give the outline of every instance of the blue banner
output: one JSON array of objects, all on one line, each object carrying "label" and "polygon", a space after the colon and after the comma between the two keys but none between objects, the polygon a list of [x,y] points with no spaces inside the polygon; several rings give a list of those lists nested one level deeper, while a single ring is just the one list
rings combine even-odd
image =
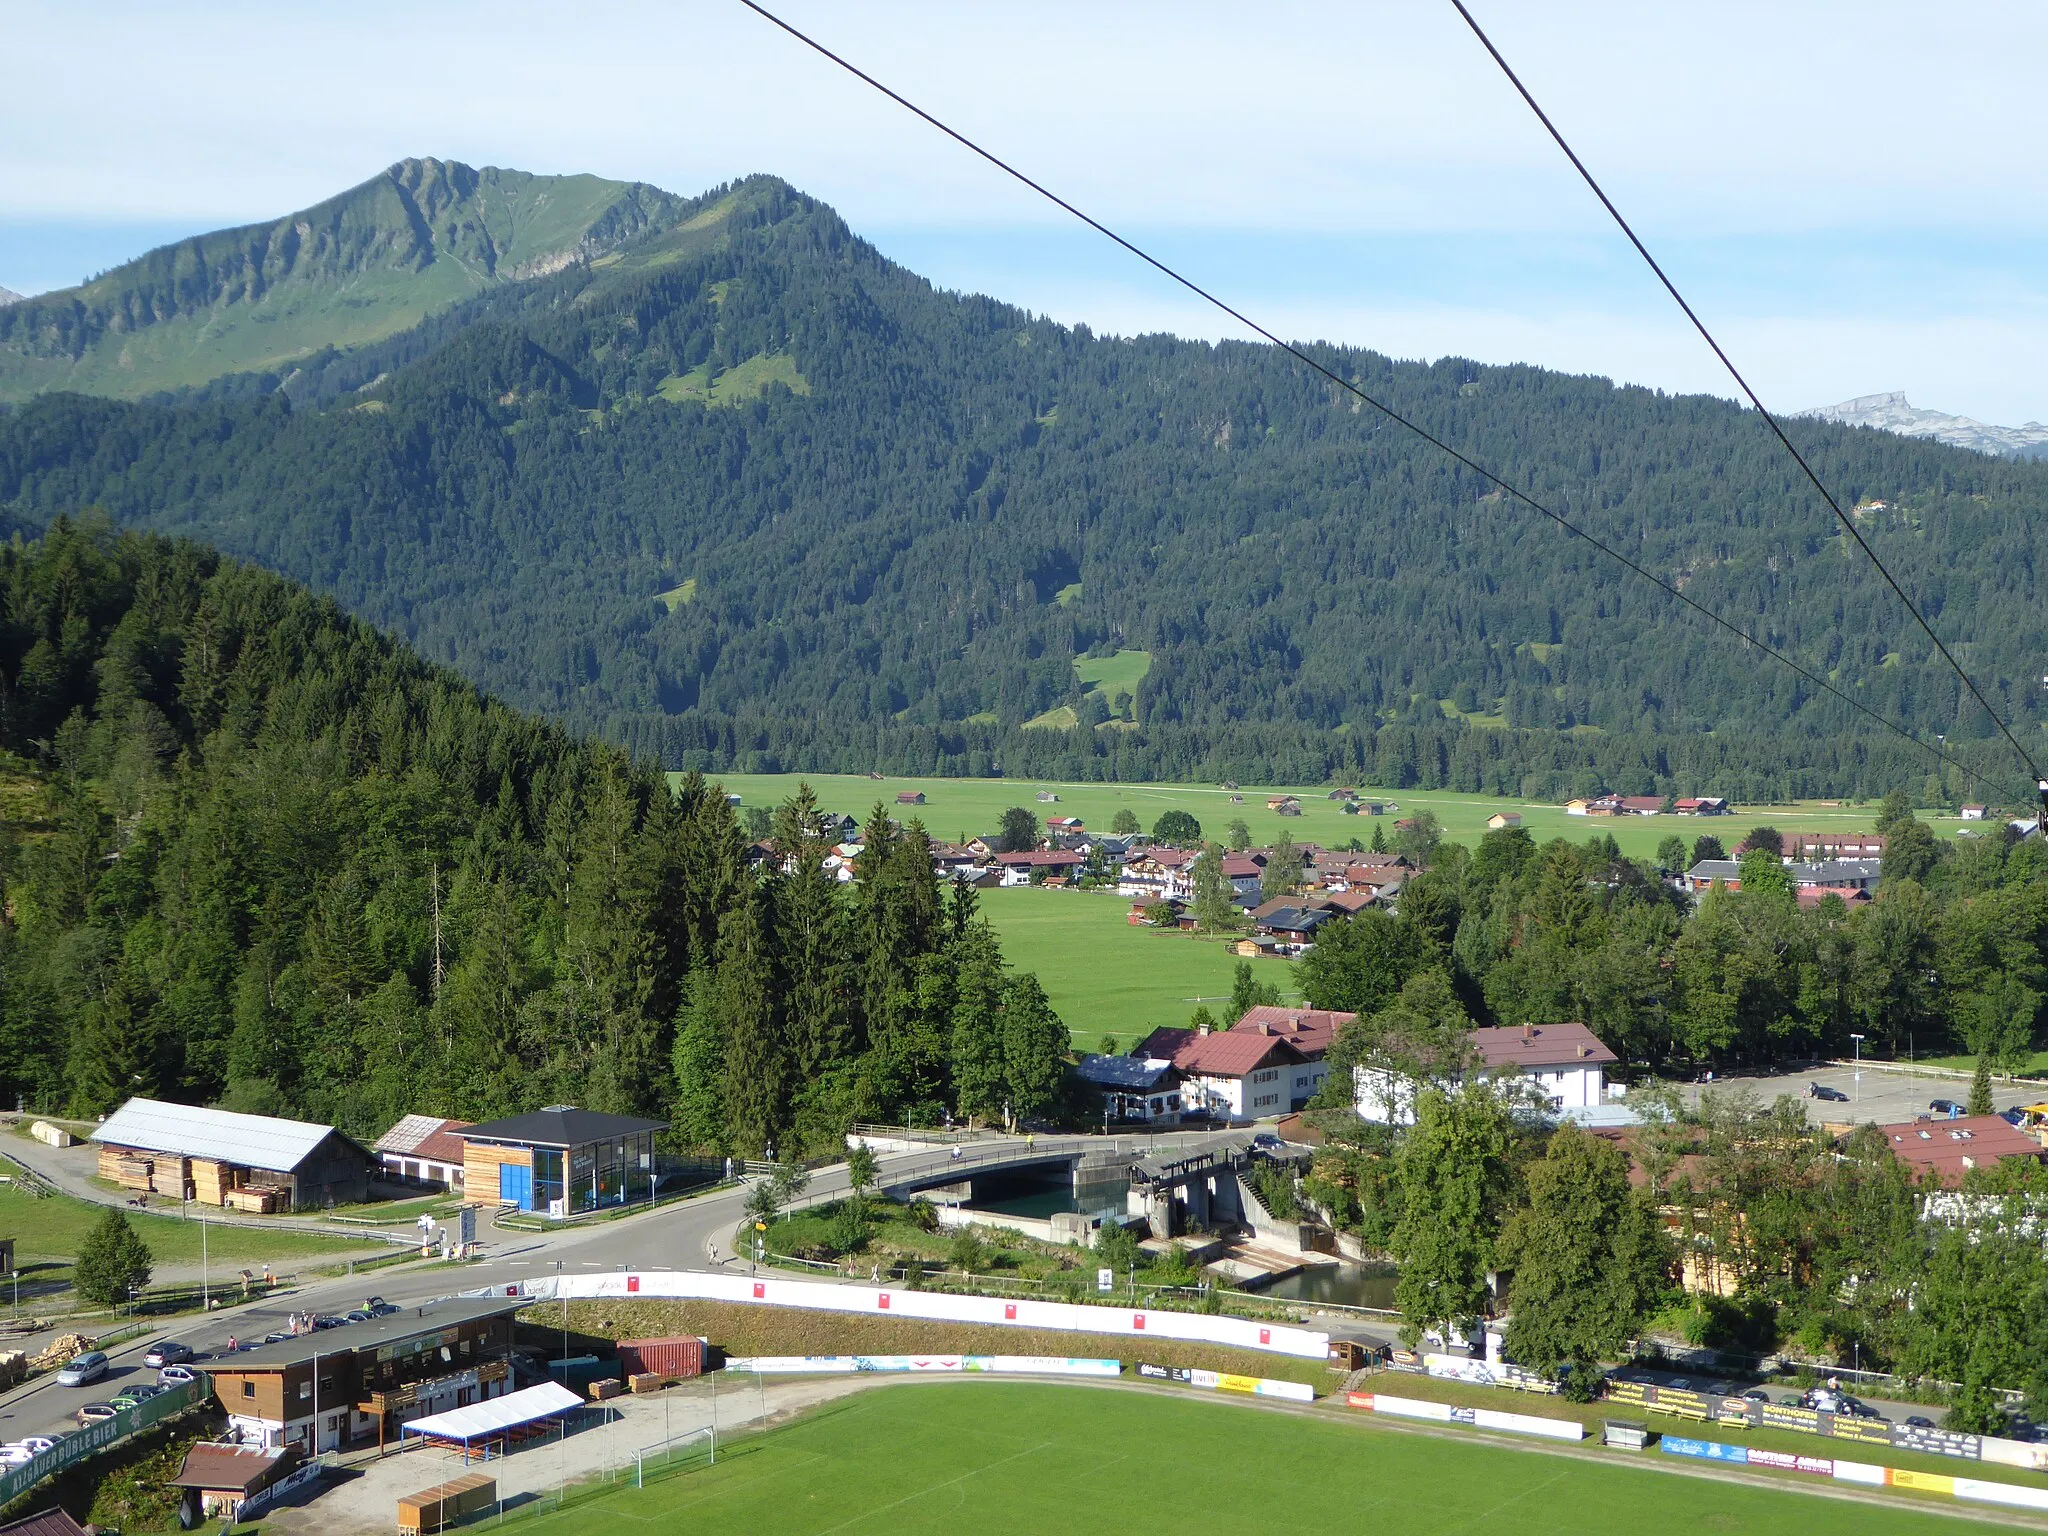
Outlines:
[{"label": "blue banner", "polygon": [[1748,1462],[1748,1452],[1745,1447],[1717,1442],[1705,1441],[1667,1435],[1660,1437],[1660,1444],[1663,1451],[1669,1454],[1703,1459],[1744,1463]]}]

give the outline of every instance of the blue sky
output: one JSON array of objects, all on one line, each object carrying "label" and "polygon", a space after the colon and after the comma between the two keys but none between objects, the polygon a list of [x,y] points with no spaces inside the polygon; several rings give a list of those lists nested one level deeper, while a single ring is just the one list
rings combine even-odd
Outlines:
[{"label": "blue sky", "polygon": [[[31,292],[64,285],[181,233],[277,215],[340,190],[407,153],[639,179],[687,193],[750,171],[773,171],[832,203],[884,251],[947,286],[980,289],[1101,331],[1231,335],[1234,328],[726,0],[613,5],[591,13],[517,3],[298,8],[234,4],[59,6],[16,2],[6,25],[15,58],[91,59],[90,68],[14,72],[0,106],[0,285]],[[1279,332],[1419,355],[1534,362],[1681,390],[1730,388],[1445,3],[1323,5],[899,4],[787,0],[786,15],[1105,219],[1150,243]],[[1773,404],[1788,410],[1900,387],[1917,403],[2009,424],[2048,416],[2048,172],[2038,61],[2048,53],[2048,11],[2032,4],[1610,4],[1473,0],[1474,8]]]}]

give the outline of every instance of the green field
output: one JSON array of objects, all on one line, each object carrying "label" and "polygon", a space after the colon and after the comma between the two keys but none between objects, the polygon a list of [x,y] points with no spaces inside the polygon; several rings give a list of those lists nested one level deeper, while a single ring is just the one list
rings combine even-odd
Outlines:
[{"label": "green field", "polygon": [[[1004,808],[1022,804],[1042,816],[1079,816],[1091,830],[1107,832],[1118,809],[1133,809],[1145,831],[1164,810],[1180,807],[1197,816],[1206,836],[1221,841],[1231,819],[1244,819],[1256,845],[1268,844],[1284,832],[1296,841],[1340,846],[1354,838],[1370,845],[1376,823],[1392,838],[1392,820],[1426,809],[1436,814],[1448,837],[1471,844],[1485,834],[1487,818],[1503,810],[1521,813],[1524,827],[1539,843],[1559,836],[1578,842],[1596,835],[1612,835],[1626,856],[1650,858],[1660,840],[1675,833],[1688,841],[1710,832],[1731,849],[1753,825],[1769,824],[1783,831],[1869,831],[1878,808],[1819,801],[1738,808],[1736,814],[1719,818],[1657,817],[1586,818],[1568,815],[1562,807],[1444,791],[1385,791],[1358,784],[1359,795],[1399,805],[1387,818],[1344,815],[1324,787],[1240,786],[1241,804],[1230,791],[1211,785],[1117,784],[927,778],[870,779],[859,775],[722,775],[713,775],[748,806],[771,807],[808,781],[827,809],[864,818],[878,800],[903,819],[918,815],[934,837],[947,839],[995,833]],[[1266,799],[1284,792],[1300,796],[1303,815],[1284,819],[1266,808]],[[1956,817],[1925,817],[1938,836],[1952,836],[1962,825]],[[927,803],[921,808],[896,808],[896,794],[906,790],[923,791]],[[1037,802],[1040,790],[1059,795],[1058,803]]]},{"label": "green field", "polygon": [[1674,1476],[1671,1461],[1654,1453],[1559,1454],[1383,1428],[1367,1420],[1262,1411],[1248,1404],[1154,1393],[1006,1383],[951,1382],[896,1385],[857,1393],[764,1436],[722,1449],[716,1466],[675,1473],[642,1489],[595,1492],[520,1522],[523,1529],[552,1536],[634,1528],[892,1536],[971,1532],[1130,1536],[1216,1528],[1241,1536],[1322,1531],[1398,1536],[1528,1533],[1630,1536],[1647,1529],[1872,1536],[1989,1525],[1934,1526],[1928,1506],[1834,1499],[1712,1476]]},{"label": "green field", "polygon": [[[103,1217],[105,1208],[60,1194],[37,1199],[9,1186],[0,1186],[0,1236],[14,1237],[19,1263],[69,1265],[89,1230]],[[289,1231],[273,1231],[208,1222],[205,1233],[206,1258],[221,1276],[232,1266],[338,1254],[364,1248],[366,1257],[388,1251],[345,1238]],[[159,1265],[201,1264],[201,1230],[198,1221],[128,1211],[129,1220]]]},{"label": "green field", "polygon": [[[1079,1048],[1094,1050],[1103,1034],[1114,1035],[1125,1047],[1158,1026],[1184,1026],[1197,1003],[1228,1001],[1237,960],[1222,941],[1128,924],[1129,901],[1106,892],[1012,888],[981,892],[981,907],[1001,936],[1005,958],[1017,969],[1035,972]],[[1292,967],[1282,960],[1262,959],[1252,962],[1256,976],[1293,996]]]}]

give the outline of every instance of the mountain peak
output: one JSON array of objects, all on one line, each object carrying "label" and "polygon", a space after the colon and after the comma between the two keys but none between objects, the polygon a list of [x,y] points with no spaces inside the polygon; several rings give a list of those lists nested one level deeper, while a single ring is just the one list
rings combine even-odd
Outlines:
[{"label": "mountain peak", "polygon": [[225,373],[284,370],[313,353],[381,340],[490,286],[542,276],[607,253],[688,218],[698,205],[651,186],[584,175],[543,175],[420,156],[401,160],[353,189],[273,221],[202,234],[155,249],[82,285],[0,307],[0,401],[58,388],[132,397],[204,383]]},{"label": "mountain peak", "polygon": [[24,296],[4,287],[0,287],[0,308],[23,301]]},{"label": "mountain peak", "polygon": [[1911,406],[1903,390],[1861,396],[1835,405],[1798,412],[1800,416],[1851,426],[1865,426],[1906,436],[1931,439],[1970,450],[2001,456],[2038,457],[2048,453],[2048,427],[2034,421],[2017,428],[1992,425],[1974,419]]}]

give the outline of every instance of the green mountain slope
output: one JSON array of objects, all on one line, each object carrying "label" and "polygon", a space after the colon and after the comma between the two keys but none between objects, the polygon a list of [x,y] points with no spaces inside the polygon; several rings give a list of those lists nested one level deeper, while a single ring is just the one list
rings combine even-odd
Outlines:
[{"label": "green mountain slope", "polygon": [[675,221],[684,204],[656,188],[587,176],[545,176],[422,158],[405,161],[331,200],[273,222],[214,232],[157,249],[79,287],[25,300],[0,310],[0,400],[17,400],[54,388],[131,398],[198,385],[223,374],[282,369],[325,348],[347,348],[382,339],[493,285],[547,275],[577,261],[600,258]]},{"label": "green mountain slope", "polygon": [[[981,297],[946,293],[882,258],[824,205],[758,177],[678,207],[674,225],[547,277],[495,285],[395,335],[276,374],[220,380],[178,406],[47,395],[0,418],[0,517],[28,528],[94,504],[122,523],[184,531],[306,581],[512,700],[610,733],[674,765],[1316,781],[1326,776],[1548,796],[1604,787],[1773,797],[1919,786],[1928,761],[1772,664],[1262,346],[1094,336]],[[1361,349],[1318,347],[1327,362],[1886,716],[1990,764],[1995,732],[1755,423],[1734,406],[1516,366],[1402,363]],[[2026,738],[2044,741],[2048,468],[1804,420],[1790,428]],[[2006,797],[1956,779],[1965,798]]]}]

